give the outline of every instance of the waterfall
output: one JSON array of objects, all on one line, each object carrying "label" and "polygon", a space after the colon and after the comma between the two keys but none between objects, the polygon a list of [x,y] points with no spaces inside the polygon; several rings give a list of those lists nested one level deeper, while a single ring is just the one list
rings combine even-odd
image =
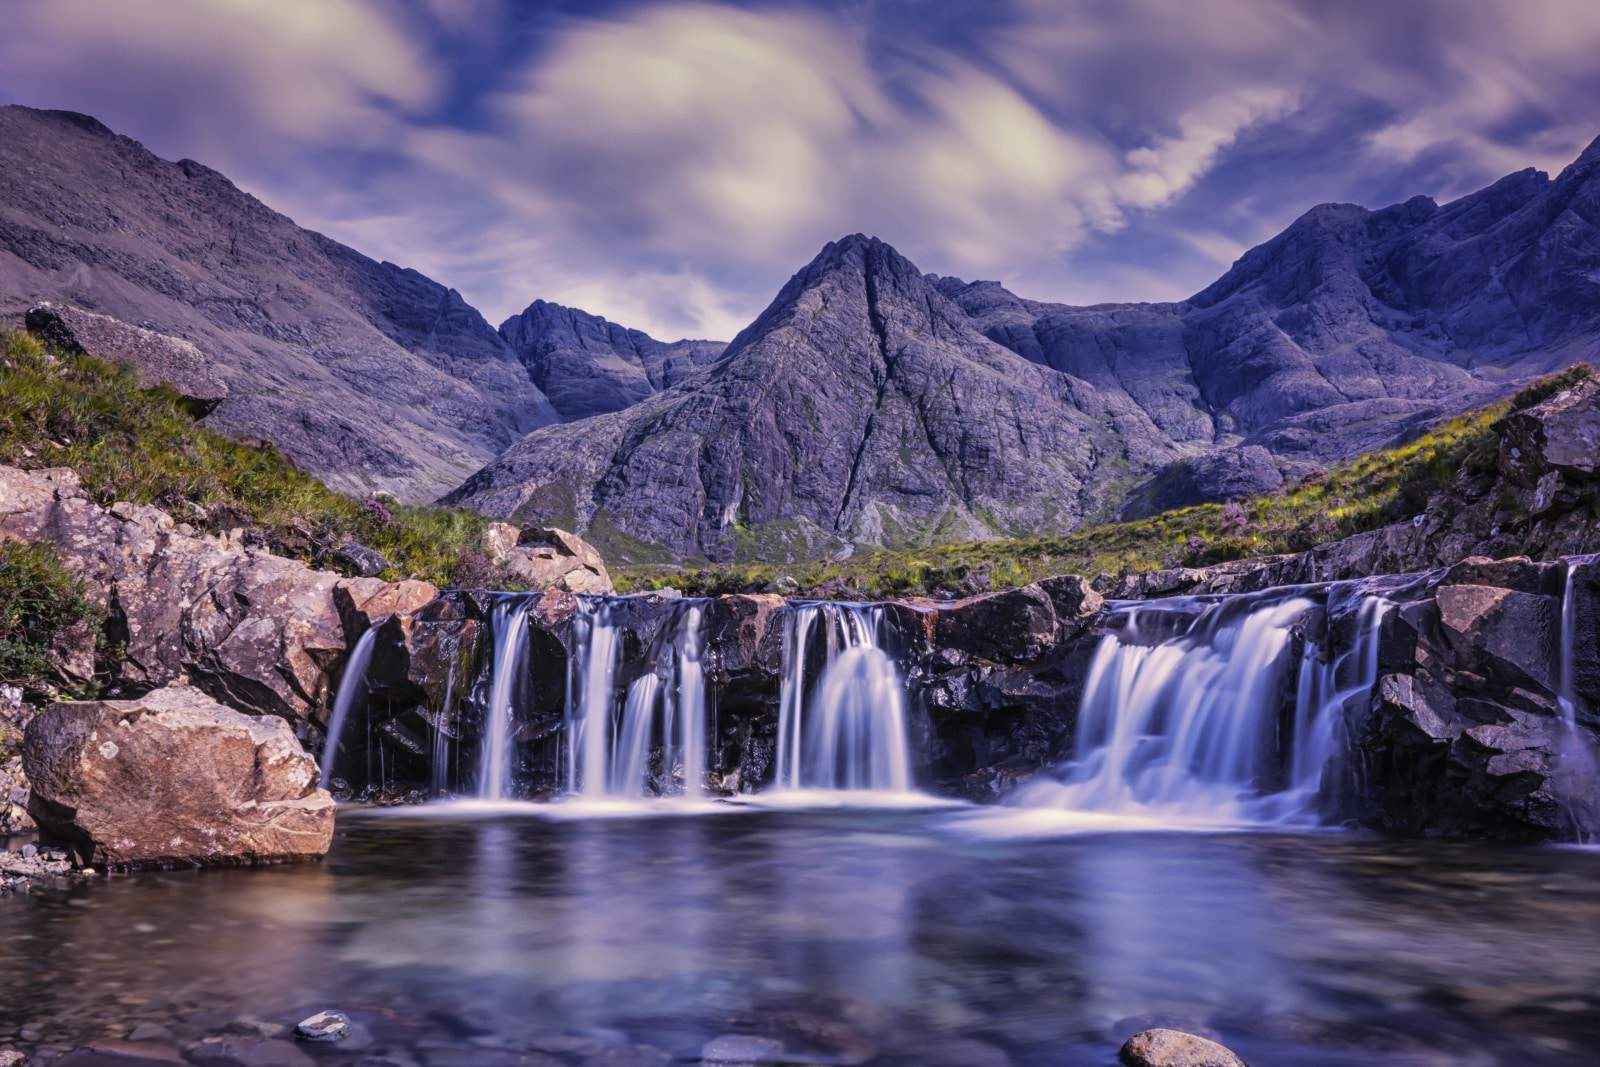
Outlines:
[{"label": "waterfall", "polygon": [[431,742],[430,790],[433,796],[441,796],[449,789],[449,760],[452,749],[452,739],[446,728],[454,706],[456,678],[456,664],[452,661],[447,676],[443,704],[438,710],[434,721]]},{"label": "waterfall", "polygon": [[[779,789],[870,790],[904,792],[912,788],[905,706],[905,690],[894,661],[881,647],[884,612],[882,606],[817,603],[792,605],[785,620],[776,780]],[[823,668],[816,686],[809,687],[807,665],[819,621],[823,637]]]},{"label": "waterfall", "polygon": [[360,637],[352,651],[342,675],[327,729],[322,756],[321,787],[328,788],[333,778],[335,761],[351,709],[359,697],[365,693],[367,672],[376,638],[376,627],[369,627]]},{"label": "waterfall", "polygon": [[1291,715],[1286,715],[1295,628],[1311,620],[1318,605],[1310,597],[1289,592],[1208,600],[1178,600],[1120,608],[1120,628],[1104,636],[1092,660],[1080,706],[1074,757],[1057,782],[1037,783],[1020,793],[1022,803],[1076,810],[1232,822],[1304,823],[1316,821],[1329,766],[1344,753],[1345,716],[1354,700],[1368,698],[1376,679],[1378,634],[1389,603],[1378,596],[1365,597],[1357,613],[1357,638],[1348,649],[1323,659],[1317,645],[1308,639],[1295,672]]},{"label": "waterfall", "polygon": [[[675,621],[660,634],[636,668],[639,673],[620,690],[621,631],[615,622],[611,603],[585,601],[575,621],[575,651],[567,717],[570,738],[567,779],[570,791],[590,800],[641,800],[653,792],[672,793],[671,781],[681,773],[681,794],[694,799],[703,796],[708,762],[706,686],[701,662],[703,607],[690,601],[677,610]],[[652,776],[651,753],[660,752],[659,778]]]},{"label": "waterfall", "polygon": [[1600,810],[1594,810],[1596,787],[1600,780],[1600,764],[1593,745],[1579,721],[1580,701],[1577,673],[1577,600],[1575,585],[1580,568],[1600,558],[1590,556],[1571,559],[1566,562],[1560,622],[1559,673],[1557,701],[1563,728],[1558,775],[1564,803],[1576,837],[1581,842],[1590,842],[1593,829],[1592,824],[1600,821]]},{"label": "waterfall", "polygon": [[511,795],[512,741],[517,683],[525,660],[529,611],[533,604],[534,597],[504,597],[493,606],[491,617],[491,629],[493,644],[493,663],[484,741],[482,745],[478,781],[480,799],[497,800],[506,799]]}]

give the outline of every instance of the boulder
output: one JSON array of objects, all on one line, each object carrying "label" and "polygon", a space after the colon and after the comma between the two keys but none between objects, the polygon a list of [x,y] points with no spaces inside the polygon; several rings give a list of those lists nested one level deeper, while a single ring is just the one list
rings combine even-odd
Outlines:
[{"label": "boulder", "polygon": [[43,303],[28,309],[25,320],[27,329],[49,345],[76,354],[82,354],[129,367],[143,386],[165,385],[175,390],[197,416],[207,414],[226,399],[230,391],[208,357],[189,341],[135,326],[106,315],[95,314],[69,305]]},{"label": "boulder", "polygon": [[1128,1039],[1119,1051],[1119,1060],[1127,1067],[1247,1067],[1246,1062],[1230,1050],[1214,1041],[1181,1031],[1157,1028],[1141,1032]]},{"label": "boulder", "polygon": [[355,542],[348,542],[335,549],[331,556],[332,564],[342,572],[353,577],[364,578],[374,578],[389,568],[390,564],[382,554],[366,545]]},{"label": "boulder", "polygon": [[581,594],[610,594],[613,586],[602,557],[592,546],[577,536],[557,528],[529,528],[520,534],[518,544],[507,552],[502,562],[509,573],[532,588],[542,590],[556,590]]},{"label": "boulder", "polygon": [[334,824],[334,801],[318,784],[318,768],[282,719],[241,714],[190,687],[170,686],[131,700],[60,702],[41,711],[28,726],[23,749],[24,764],[33,788],[29,808],[45,837],[70,847],[82,863],[123,868],[153,865],[227,865],[313,858],[328,851]]},{"label": "boulder", "polygon": [[411,614],[419,611],[439,597],[439,590],[430,583],[414,579],[386,582],[373,578],[355,578],[338,583],[333,589],[333,597],[347,634],[354,639],[385,616],[393,614]]},{"label": "boulder", "polygon": [[[1501,424],[1500,470],[1507,479],[1526,488],[1537,489],[1545,481],[1544,495],[1549,498],[1561,482],[1583,482],[1593,479],[1600,464],[1600,376],[1588,376],[1529,408],[1509,414]],[[1558,477],[1556,482],[1546,481],[1552,473]]]},{"label": "boulder", "polygon": [[119,503],[105,510],[86,497],[74,472],[65,468],[26,471],[0,465],[0,538],[49,542],[70,569],[83,578],[108,615],[107,634],[120,646],[111,685],[146,690],[186,677],[218,699],[246,711],[305,718],[328,701],[332,673],[346,652],[345,626],[332,595],[341,578],[268,553],[242,549],[224,540],[181,533],[167,514],[156,508]]},{"label": "boulder", "polygon": [[1560,681],[1554,676],[1558,658],[1560,604],[1554,598],[1490,585],[1441,585],[1434,593],[1441,625],[1457,666],[1513,685],[1531,685],[1554,691]]}]

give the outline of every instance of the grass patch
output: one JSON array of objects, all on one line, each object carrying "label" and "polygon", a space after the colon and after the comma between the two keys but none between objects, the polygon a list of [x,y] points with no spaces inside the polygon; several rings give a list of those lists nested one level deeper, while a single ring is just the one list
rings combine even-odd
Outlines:
[{"label": "grass patch", "polygon": [[1408,518],[1423,510],[1433,496],[1453,487],[1470,496],[1487,492],[1495,476],[1499,444],[1498,423],[1509,412],[1526,408],[1596,372],[1582,364],[1535,383],[1511,399],[1440,423],[1409,442],[1361,456],[1278,492],[1243,501],[1175,509],[1145,519],[1088,526],[1060,537],[951,543],[911,549],[861,551],[848,560],[801,563],[747,563],[690,568],[648,567],[625,569],[615,576],[620,590],[641,590],[674,587],[691,594],[711,595],[761,590],[783,574],[794,578],[802,589],[830,594],[878,598],[922,594],[942,594],[1022,584],[1054,574],[1133,573],[1300,551]]},{"label": "grass patch", "polygon": [[167,388],[141,389],[131,371],[96,359],[49,351],[28,333],[0,330],[0,461],[26,468],[68,466],[78,474],[87,493],[104,507],[120,500],[163,507],[177,520],[214,533],[243,527],[248,540],[286,556],[324,567],[337,547],[354,540],[378,551],[390,562],[385,578],[417,577],[443,585],[475,560],[488,519],[473,512],[356,499],[331,490],[271,446],[230,439],[206,429],[186,412],[177,393]]},{"label": "grass patch", "polygon": [[77,628],[87,628],[91,636],[97,637],[102,619],[99,610],[87,599],[81,581],[67,570],[49,545],[16,541],[0,542],[0,682],[36,692],[47,688],[54,661],[52,651],[58,638]]}]

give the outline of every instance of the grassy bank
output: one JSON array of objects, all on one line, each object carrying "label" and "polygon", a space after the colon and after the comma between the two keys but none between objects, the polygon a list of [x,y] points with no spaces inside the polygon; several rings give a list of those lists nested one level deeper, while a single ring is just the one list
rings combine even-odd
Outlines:
[{"label": "grassy bank", "polygon": [[478,552],[487,519],[475,513],[351,498],[329,489],[270,446],[238,441],[211,432],[185,412],[176,393],[164,388],[142,389],[128,370],[92,358],[50,352],[26,332],[0,331],[0,462],[27,468],[66,466],[77,472],[87,492],[103,506],[120,500],[163,507],[179,521],[214,532],[243,528],[249,541],[316,565],[327,565],[333,551],[353,540],[379,551],[391,564],[386,578],[413,576],[443,584],[471,578],[487,565]]},{"label": "grassy bank", "polygon": [[950,593],[1019,585],[1052,574],[1134,573],[1176,566],[1198,566],[1242,558],[1301,551],[1412,516],[1424,508],[1429,498],[1450,487],[1480,490],[1494,475],[1499,439],[1496,425],[1509,411],[1527,407],[1594,371],[1581,365],[1537,383],[1507,401],[1443,422],[1407,443],[1367,454],[1284,490],[1243,501],[1177,509],[1141,520],[1091,526],[1057,538],[952,543],[914,550],[864,551],[844,561],[737,564],[696,568],[642,567],[621,571],[618,588],[641,590],[670,586],[701,595],[760,590],[782,575],[794,578],[802,590],[874,598],[927,593]]}]

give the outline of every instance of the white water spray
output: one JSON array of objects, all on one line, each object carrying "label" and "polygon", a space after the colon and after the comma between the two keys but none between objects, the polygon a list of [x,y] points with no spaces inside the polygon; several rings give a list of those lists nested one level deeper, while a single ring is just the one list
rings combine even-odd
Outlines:
[{"label": "white water spray", "polygon": [[1594,563],[1600,557],[1590,556],[1567,560],[1562,599],[1559,658],[1558,708],[1562,717],[1563,731],[1558,778],[1561,793],[1575,835],[1582,844],[1592,842],[1595,831],[1593,824],[1600,816],[1600,764],[1592,741],[1579,721],[1581,696],[1578,689],[1577,658],[1578,629],[1576,583],[1580,568]]},{"label": "white water spray", "polygon": [[[904,686],[893,660],[881,647],[884,610],[878,606],[820,603],[791,606],[785,623],[776,780],[778,789],[866,790],[904,792],[912,788]],[[816,686],[808,685],[807,661],[813,634],[820,621],[825,641],[824,666]]]},{"label": "white water spray", "polygon": [[479,798],[489,800],[505,799],[510,795],[512,762],[512,738],[515,715],[516,686],[525,662],[528,621],[527,616],[534,598],[507,599],[495,604],[491,618],[494,658],[484,743],[480,759]]},{"label": "white water spray", "polygon": [[1125,609],[1123,629],[1104,636],[1092,662],[1080,706],[1074,759],[1059,782],[1034,784],[1018,796],[1023,804],[1187,821],[1315,823],[1327,768],[1342,752],[1345,715],[1354,700],[1368,698],[1376,678],[1377,640],[1388,602],[1368,596],[1358,611],[1358,637],[1352,647],[1324,661],[1309,640],[1298,667],[1292,717],[1283,721],[1295,627],[1306,623],[1317,605],[1305,596],[1287,595],[1272,599],[1244,597],[1205,601],[1175,601]]},{"label": "white water spray", "polygon": [[367,672],[376,638],[376,627],[369,627],[360,637],[352,651],[342,675],[329,722],[322,754],[321,787],[327,789],[333,778],[335,763],[350,712],[358,698],[365,693]]}]

